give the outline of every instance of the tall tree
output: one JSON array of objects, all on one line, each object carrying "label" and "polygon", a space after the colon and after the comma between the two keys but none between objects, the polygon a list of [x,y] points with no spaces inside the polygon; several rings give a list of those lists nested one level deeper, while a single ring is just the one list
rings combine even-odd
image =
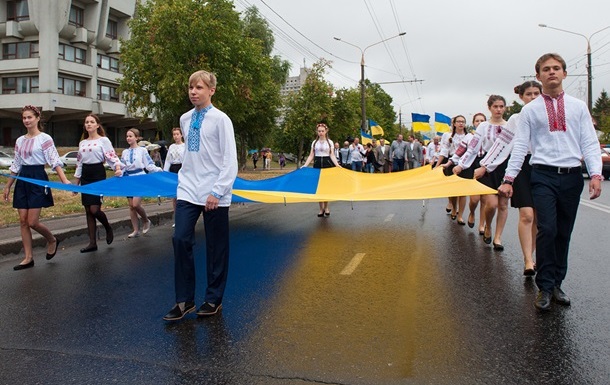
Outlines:
[{"label": "tall tree", "polygon": [[602,90],[600,97],[596,101],[593,108],[592,113],[596,123],[596,128],[602,132],[600,140],[605,143],[610,143],[610,99],[606,91]]},{"label": "tall tree", "polygon": [[156,117],[161,129],[167,132],[173,126],[177,125],[179,117],[192,107],[188,99],[188,77],[192,72],[202,69],[215,73],[219,81],[214,99],[214,105],[226,112],[233,121],[241,164],[245,164],[245,154],[248,143],[253,137],[264,136],[274,124],[280,102],[279,89],[287,74],[287,65],[282,61],[268,55],[274,42],[264,31],[265,23],[257,19],[257,13],[253,10],[245,15],[248,20],[241,20],[231,1],[225,0],[151,0],[137,3],[135,17],[130,21],[131,39],[122,42],[121,56],[123,68],[121,87],[128,108],[144,115]]},{"label": "tall tree", "polygon": [[328,121],[332,120],[332,98],[333,88],[331,84],[324,80],[325,69],[329,66],[329,62],[321,58],[318,62],[314,63],[305,83],[297,93],[289,95],[287,103],[287,110],[281,133],[278,137],[278,143],[282,149],[286,149],[297,154],[297,164],[299,164],[304,155],[309,152],[309,147],[310,141],[314,139],[316,124],[321,121]]},{"label": "tall tree", "polygon": [[329,136],[335,140],[343,142],[349,136],[354,137],[359,135],[361,117],[360,108],[360,92],[357,88],[344,89],[337,90],[332,102],[333,118],[330,126],[332,130]]}]

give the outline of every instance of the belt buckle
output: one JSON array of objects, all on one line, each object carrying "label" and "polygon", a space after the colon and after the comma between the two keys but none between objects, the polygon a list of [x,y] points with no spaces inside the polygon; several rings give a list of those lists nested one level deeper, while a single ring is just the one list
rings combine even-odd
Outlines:
[{"label": "belt buckle", "polygon": [[557,173],[561,175],[562,174],[568,174],[570,172],[570,168],[568,167],[569,168],[564,168],[558,167],[557,169]]}]

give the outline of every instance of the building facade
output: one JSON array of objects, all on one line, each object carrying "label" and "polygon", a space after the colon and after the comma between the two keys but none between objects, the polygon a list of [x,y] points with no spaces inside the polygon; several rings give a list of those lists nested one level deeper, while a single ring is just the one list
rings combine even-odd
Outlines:
[{"label": "building facade", "polygon": [[138,127],[150,136],[154,134],[154,123],[149,121],[142,124],[139,118],[130,115],[118,91],[119,80],[121,76],[120,38],[129,38],[128,20],[134,15],[136,0],[0,0],[0,41],[2,50],[0,60],[0,146],[13,146],[17,138],[25,132],[20,113],[23,106],[29,104],[41,108],[46,132],[53,136],[57,146],[77,146],[83,132],[83,120],[88,113],[95,113],[100,117],[108,136],[117,148],[125,146],[125,132],[128,127]]}]

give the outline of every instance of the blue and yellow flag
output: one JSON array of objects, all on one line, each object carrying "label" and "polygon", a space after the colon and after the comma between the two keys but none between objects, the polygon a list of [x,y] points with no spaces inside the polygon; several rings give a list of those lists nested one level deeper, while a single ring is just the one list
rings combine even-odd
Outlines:
[{"label": "blue and yellow flag", "polygon": [[431,130],[429,122],[431,116],[423,114],[412,113],[412,127],[413,131],[420,131],[427,132]]},{"label": "blue and yellow flag", "polygon": [[372,143],[372,139],[373,139],[372,135],[367,133],[363,130],[361,128],[361,143],[362,145],[366,145],[368,143]]},{"label": "blue and yellow flag", "polygon": [[378,135],[382,136],[384,135],[384,131],[383,129],[378,123],[371,119],[369,119],[369,123],[370,131],[372,135]]},{"label": "blue and yellow flag", "polygon": [[443,114],[436,112],[435,113],[435,129],[437,133],[441,133],[450,132],[451,130],[451,118]]}]

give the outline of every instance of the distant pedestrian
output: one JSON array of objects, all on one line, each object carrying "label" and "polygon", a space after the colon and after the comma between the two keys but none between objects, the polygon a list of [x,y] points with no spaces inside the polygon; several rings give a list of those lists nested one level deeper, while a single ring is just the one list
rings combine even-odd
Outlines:
[{"label": "distant pedestrian", "polygon": [[272,153],[270,150],[266,152],[265,157],[265,168],[270,171],[272,158]]},{"label": "distant pedestrian", "polygon": [[283,153],[279,153],[278,157],[278,161],[281,171],[285,167],[286,163],[286,158],[284,154]]},{"label": "distant pedestrian", "polygon": [[359,138],[354,138],[354,141],[350,144],[349,148],[351,157],[351,169],[354,171],[362,172],[365,152],[364,148],[359,142]]},{"label": "distant pedestrian", "polygon": [[253,168],[255,171],[257,168],[257,163],[259,158],[258,153],[259,152],[255,152],[252,154],[252,158]]},{"label": "distant pedestrian", "polygon": [[[82,186],[106,179],[105,161],[114,171],[116,176],[122,176],[121,163],[110,141],[106,136],[98,115],[90,114],[85,117],[83,139],[79,144],[76,170],[74,175],[77,184]],[[86,218],[89,241],[88,245],[79,251],[83,253],[97,251],[96,232],[97,228],[96,221],[98,221],[104,226],[106,234],[106,244],[112,244],[114,237],[113,230],[105,214],[102,210],[102,203],[99,195],[81,194],[81,200],[86,212]]]},{"label": "distant pedestrian", "polygon": [[405,167],[408,167],[409,152],[407,143],[403,140],[403,135],[399,134],[396,140],[393,141],[390,147],[390,158],[392,161],[392,172],[396,172],[405,170]]},{"label": "distant pedestrian", "polygon": [[[146,175],[146,171],[151,172],[159,172],[163,170],[155,165],[146,148],[138,146],[138,140],[140,140],[140,134],[138,129],[130,128],[126,134],[126,140],[130,147],[126,149],[122,152],[121,160],[125,167],[123,171],[124,176]],[[138,215],[142,218],[142,233],[145,234],[149,231],[152,224],[141,204],[142,197],[128,197],[130,212],[130,217],[133,229],[133,232],[128,235],[128,238],[134,238],[140,235]]]},{"label": "distant pedestrian", "polygon": [[349,142],[345,141],[342,148],[339,151],[339,156],[338,160],[340,164],[343,168],[350,169],[351,169],[351,151],[349,147]]},{"label": "distant pedestrian", "polygon": [[374,173],[375,171],[376,160],[374,151],[373,147],[371,143],[367,143],[365,153],[365,168],[364,168],[366,173]]},{"label": "distant pedestrian", "polygon": [[[329,129],[325,123],[319,123],[316,127],[317,138],[312,142],[310,154],[301,169],[307,167],[313,159],[313,167],[319,169],[333,167],[333,166],[340,167],[333,150],[334,148],[333,142],[328,137],[328,133]],[[319,202],[319,210],[318,217],[330,216],[329,202],[325,201],[326,202]]]},{"label": "distant pedestrian", "polygon": [[[65,184],[70,184],[63,171],[61,161],[51,136],[43,132],[40,109],[31,105],[26,105],[21,112],[22,121],[27,130],[26,134],[19,137],[16,142],[14,160],[9,169],[11,174],[29,178],[48,181],[48,177],[44,168],[47,163],[56,171],[61,181]],[[13,267],[16,271],[34,267],[32,240],[32,228],[47,240],[47,250],[46,259],[50,260],[56,255],[60,241],[56,239],[49,229],[39,221],[41,211],[43,207],[50,207],[54,205],[52,194],[50,189],[17,179],[13,195],[13,207],[18,210],[24,254],[23,262]],[[8,202],[11,188],[16,179],[9,177],[3,191],[4,200]]]},{"label": "distant pedestrian", "polygon": [[[164,165],[164,171],[175,173],[177,174],[181,168],[184,156],[185,148],[185,144],[183,138],[182,132],[180,127],[176,127],[172,129],[172,135],[174,143],[170,145],[166,161]],[[173,197],[173,211],[175,212],[177,199]],[[174,224],[172,227],[176,226]]]},{"label": "distant pedestrian", "polygon": [[390,147],[391,146],[387,145],[384,138],[379,138],[379,145],[374,149],[376,156],[379,171],[383,173],[389,173],[391,168]]},{"label": "distant pedestrian", "polygon": [[175,305],[162,319],[169,321],[181,320],[186,314],[195,310],[196,271],[193,251],[195,242],[195,226],[199,218],[203,214],[205,238],[207,284],[204,302],[195,314],[202,316],[216,315],[222,309],[222,302],[227,281],[229,262],[229,208],[232,196],[232,187],[238,172],[237,154],[233,124],[227,115],[213,106],[211,99],[216,89],[216,75],[205,71],[197,71],[189,77],[189,97],[194,108],[181,116],[180,125],[185,136],[187,144],[183,165],[178,178],[176,217],[176,224],[173,240],[175,263]]}]

